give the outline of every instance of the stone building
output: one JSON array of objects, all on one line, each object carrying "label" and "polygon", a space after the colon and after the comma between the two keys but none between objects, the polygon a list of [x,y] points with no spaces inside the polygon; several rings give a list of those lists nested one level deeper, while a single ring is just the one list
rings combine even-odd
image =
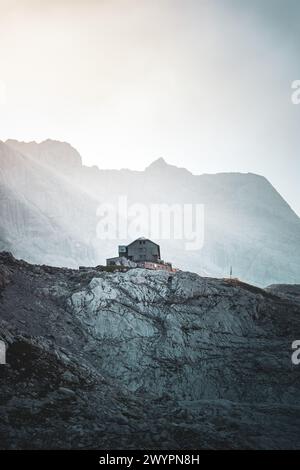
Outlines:
[{"label": "stone building", "polygon": [[147,238],[141,237],[132,242],[128,245],[119,245],[119,256],[117,257],[107,259],[107,266],[141,267],[149,269],[164,269],[170,271],[172,270],[172,265],[161,260],[160,247],[159,245]]}]

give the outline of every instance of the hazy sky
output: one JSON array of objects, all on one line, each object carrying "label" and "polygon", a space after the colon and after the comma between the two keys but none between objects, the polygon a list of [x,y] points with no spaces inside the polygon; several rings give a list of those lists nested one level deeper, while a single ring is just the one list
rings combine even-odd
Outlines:
[{"label": "hazy sky", "polygon": [[265,175],[300,215],[300,195],[299,186],[300,164],[298,145],[300,138],[300,107],[291,103],[291,82],[300,78],[300,0],[34,0],[0,0],[0,139],[40,140],[51,138],[67,141],[79,150],[86,164],[96,164],[103,168],[122,168],[142,169],[159,156],[163,156],[169,163],[186,167],[195,173],[229,171],[253,172]]}]

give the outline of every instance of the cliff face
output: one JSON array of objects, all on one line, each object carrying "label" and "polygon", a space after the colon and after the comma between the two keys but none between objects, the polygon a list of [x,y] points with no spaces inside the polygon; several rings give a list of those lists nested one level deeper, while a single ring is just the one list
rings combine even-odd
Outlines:
[{"label": "cliff face", "polygon": [[[161,226],[151,220],[150,230],[159,229],[155,241],[161,245],[163,258],[181,269],[215,277],[226,277],[233,265],[234,276],[260,286],[281,283],[293,284],[300,282],[300,219],[266,179],[258,175],[234,173],[207,175],[193,175],[185,169],[169,165],[161,159],[155,162],[144,171],[116,170],[102,170],[82,165],[80,155],[69,144],[48,140],[39,144],[34,142],[26,143],[9,140],[5,143],[0,143],[0,250],[12,251],[15,256],[34,263],[73,267],[103,264],[106,258],[115,256],[117,242],[128,244],[132,239],[118,240],[119,234],[114,234],[117,239],[103,240],[97,238],[97,207],[103,202],[117,205],[118,197],[127,198],[128,204],[139,203],[149,213],[154,204],[166,204],[170,207],[175,204],[201,204],[204,208],[204,224],[197,228],[197,233],[204,236],[204,245],[190,251],[186,249],[186,240],[164,239]],[[150,227],[143,227],[139,236],[146,235]]]},{"label": "cliff face", "polygon": [[189,272],[169,273],[134,269],[126,273],[108,273],[95,270],[81,271],[29,265],[3,253],[0,258],[0,338],[8,342],[7,365],[0,368],[1,448],[78,448],[234,448],[299,448],[300,406],[299,392],[300,370],[291,363],[291,343],[300,337],[300,305],[292,299],[245,284],[200,277]]},{"label": "cliff face", "polygon": [[35,263],[42,263],[63,266],[78,267],[78,264],[94,264],[95,258],[94,241],[96,237],[95,218],[97,203],[86,194],[71,183],[64,175],[60,168],[51,167],[37,158],[22,154],[17,150],[0,142],[0,250],[11,250],[16,257]]}]

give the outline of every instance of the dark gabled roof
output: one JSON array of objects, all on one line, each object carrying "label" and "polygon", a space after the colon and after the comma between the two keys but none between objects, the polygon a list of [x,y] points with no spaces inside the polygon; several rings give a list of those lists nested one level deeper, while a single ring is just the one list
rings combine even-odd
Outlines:
[{"label": "dark gabled roof", "polygon": [[135,243],[139,241],[146,241],[150,242],[155,245],[159,248],[161,247],[156,243],[151,240],[144,237],[141,237],[133,241],[129,244],[126,246],[128,247]]}]

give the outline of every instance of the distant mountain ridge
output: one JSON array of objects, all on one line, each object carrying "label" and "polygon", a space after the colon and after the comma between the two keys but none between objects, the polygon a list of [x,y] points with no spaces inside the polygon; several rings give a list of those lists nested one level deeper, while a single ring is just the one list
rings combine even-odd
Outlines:
[{"label": "distant mountain ridge", "polygon": [[54,140],[48,139],[40,143],[34,142],[20,142],[16,140],[10,139],[5,142],[5,144],[23,154],[32,158],[36,161],[41,164],[47,165],[52,168],[65,173],[70,173],[76,169],[80,169],[82,166],[82,160],[80,154],[69,143],[56,141]]},{"label": "distant mountain ridge", "polygon": [[97,206],[102,202],[116,202],[119,196],[127,196],[129,204],[136,202],[148,205],[155,203],[174,204],[203,204],[205,213],[204,248],[192,252],[186,251],[182,241],[156,240],[161,245],[163,258],[182,269],[193,271],[203,275],[226,277],[233,265],[233,275],[248,282],[263,286],[279,283],[295,284],[300,283],[300,220],[287,203],[264,177],[253,174],[229,173],[194,175],[187,170],[170,165],[161,158],[155,161],[143,171],[119,170],[102,170],[96,167],[83,166],[79,153],[67,143],[47,140],[39,144],[34,142],[27,143],[10,140],[0,144],[1,223],[0,232],[0,249],[8,249],[16,256],[31,262],[62,266],[77,266],[104,263],[106,258],[115,255],[119,240],[100,241],[96,238]]}]

